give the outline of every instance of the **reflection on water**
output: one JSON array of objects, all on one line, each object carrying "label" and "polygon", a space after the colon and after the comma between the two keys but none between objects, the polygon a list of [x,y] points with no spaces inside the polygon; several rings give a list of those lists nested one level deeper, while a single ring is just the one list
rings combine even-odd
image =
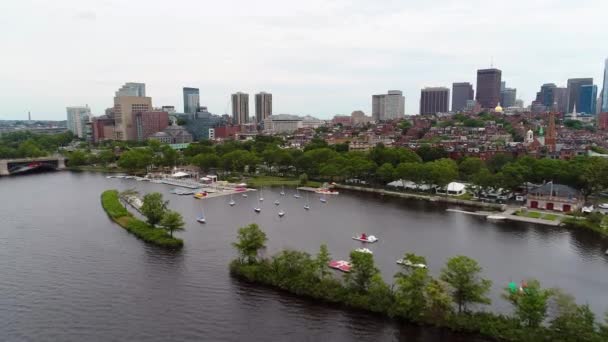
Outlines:
[{"label": "reflection on water", "polygon": [[[438,275],[448,257],[463,254],[477,259],[484,268],[485,276],[493,280],[493,310],[508,312],[511,307],[498,295],[507,282],[530,277],[538,278],[546,286],[558,286],[576,295],[580,302],[589,302],[596,313],[601,314],[608,306],[608,280],[604,275],[608,266],[608,257],[603,254],[608,242],[588,232],[510,223],[488,223],[482,218],[444,211],[447,207],[433,203],[346,192],[329,198],[327,204],[321,203],[317,194],[309,194],[311,211],[303,210],[305,198],[295,199],[291,188],[285,197],[278,196],[280,189],[265,189],[261,214],[255,214],[252,209],[258,203],[255,194],[245,198],[235,196],[236,206],[229,207],[227,198],[196,200],[190,197],[169,194],[170,186],[127,180],[109,179],[97,174],[61,172],[0,179],[0,308],[0,331],[7,340],[59,340],[64,341],[131,340],[136,341],[199,340],[382,341],[471,341],[473,337],[432,328],[400,324],[383,318],[330,305],[316,303],[274,290],[237,281],[228,275],[228,264],[235,255],[230,245],[238,228],[252,222],[258,223],[268,234],[268,255],[289,247],[315,254],[321,243],[327,243],[333,257],[344,258],[360,244],[349,238],[356,232],[366,232],[378,236],[381,241],[369,246],[387,282],[398,269],[395,262],[406,250],[426,256],[433,275]],[[169,251],[145,244],[111,222],[100,207],[100,193],[109,188],[125,189],[132,187],[141,192],[161,191],[170,202],[170,207],[182,213],[187,223],[186,231],[179,234],[187,243],[182,251]],[[203,226],[194,221],[203,205],[209,223]],[[279,220],[277,210],[283,210],[288,214]],[[272,202],[278,198],[282,202],[277,208]]]}]

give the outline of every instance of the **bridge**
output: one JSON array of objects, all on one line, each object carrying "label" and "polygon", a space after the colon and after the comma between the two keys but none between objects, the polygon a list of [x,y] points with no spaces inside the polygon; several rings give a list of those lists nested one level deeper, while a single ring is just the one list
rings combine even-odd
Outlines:
[{"label": "bridge", "polygon": [[39,170],[60,170],[65,169],[66,165],[65,164],[66,158],[60,155],[55,155],[51,156],[34,158],[10,159],[0,159],[0,176],[5,176],[19,174]]}]

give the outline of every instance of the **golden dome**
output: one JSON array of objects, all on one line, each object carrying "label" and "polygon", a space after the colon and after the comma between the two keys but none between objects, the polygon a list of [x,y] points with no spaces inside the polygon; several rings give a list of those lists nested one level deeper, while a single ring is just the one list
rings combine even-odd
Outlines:
[{"label": "golden dome", "polygon": [[494,111],[500,113],[504,112],[503,111],[503,109],[500,105],[500,104],[499,102],[497,106],[496,106]]}]

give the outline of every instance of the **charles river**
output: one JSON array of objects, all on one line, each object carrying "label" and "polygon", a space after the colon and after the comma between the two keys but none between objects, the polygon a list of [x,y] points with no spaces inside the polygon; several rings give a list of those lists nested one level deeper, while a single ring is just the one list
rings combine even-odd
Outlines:
[{"label": "charles river", "polygon": [[[534,277],[547,287],[560,287],[576,296],[579,303],[588,302],[601,319],[608,306],[608,256],[603,255],[608,243],[593,233],[569,231],[565,229],[508,223],[492,224],[479,217],[447,212],[442,205],[345,192],[329,198],[326,204],[320,203],[318,195],[310,195],[311,211],[304,211],[305,194],[299,199],[294,199],[292,189],[282,198],[279,189],[265,189],[261,214],[252,211],[258,195],[251,193],[248,198],[236,197],[236,207],[228,206],[228,196],[203,200],[169,194],[171,186],[119,179],[107,179],[103,174],[65,172],[0,178],[0,339],[4,341],[392,341],[472,341],[472,337],[430,328],[399,324],[387,319],[304,300],[270,289],[241,282],[228,276],[228,264],[235,254],[231,246],[239,227],[256,221],[269,236],[267,254],[286,248],[295,248],[315,254],[321,243],[327,243],[334,258],[348,258],[349,251],[360,246],[351,236],[362,231],[378,236],[380,241],[370,247],[387,282],[398,269],[394,261],[407,251],[426,256],[432,274],[436,276],[448,257],[461,254],[475,258],[484,267],[484,275],[494,281],[491,310],[509,312],[509,305],[498,295],[508,282]],[[186,230],[179,235],[186,241],[183,251],[173,252],[147,245],[110,221],[100,206],[100,193],[109,188],[126,189],[135,186],[141,193],[160,191],[171,201],[170,207],[182,213],[187,223]],[[208,223],[202,226],[194,221],[203,204]],[[273,202],[279,198],[287,216],[279,218]]]}]

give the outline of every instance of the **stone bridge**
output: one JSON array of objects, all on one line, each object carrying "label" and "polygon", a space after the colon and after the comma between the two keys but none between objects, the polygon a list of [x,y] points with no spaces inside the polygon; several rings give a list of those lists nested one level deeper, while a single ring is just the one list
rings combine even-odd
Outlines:
[{"label": "stone bridge", "polygon": [[58,155],[34,158],[10,159],[0,159],[0,176],[7,176],[7,175],[23,173],[37,169],[49,169],[60,170],[65,169],[66,165],[65,163],[66,159],[64,156]]}]

